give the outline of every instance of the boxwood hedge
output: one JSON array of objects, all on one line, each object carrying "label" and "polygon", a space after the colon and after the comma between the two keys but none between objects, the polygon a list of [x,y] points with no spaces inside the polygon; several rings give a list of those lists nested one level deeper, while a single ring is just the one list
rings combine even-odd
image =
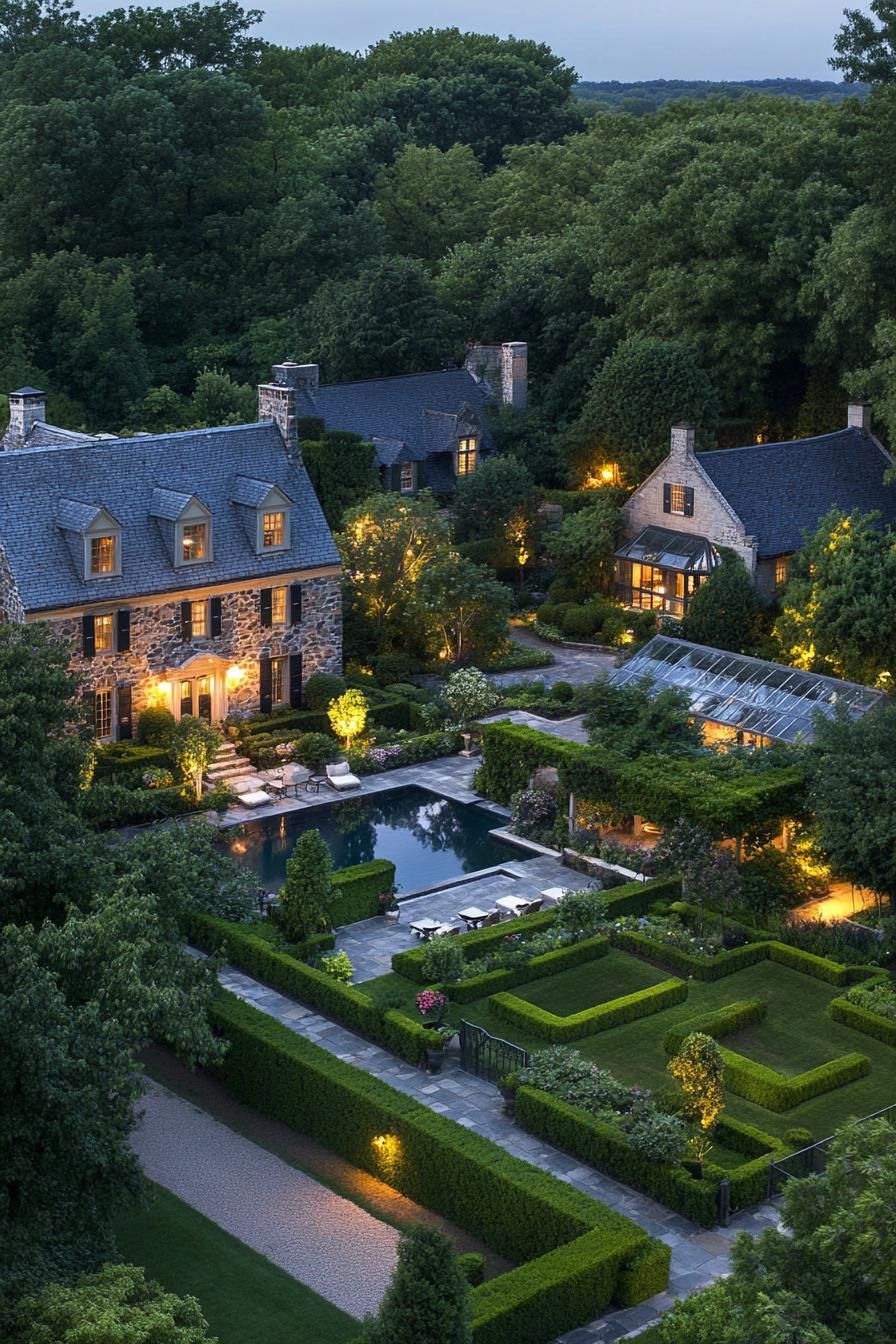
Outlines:
[{"label": "boxwood hedge", "polygon": [[375,859],[370,862],[349,867],[333,874],[334,897],[330,906],[331,923],[335,926],[342,926],[383,913],[383,906],[379,899],[381,895],[393,891],[395,876],[395,863],[385,859]]},{"label": "boxwood hedge", "polygon": [[892,1046],[896,1046],[896,1022],[880,1014],[873,1012],[842,997],[836,997],[828,1004],[828,1012],[832,1019]]},{"label": "boxwood hedge", "polygon": [[212,1008],[213,1023],[230,1046],[217,1071],[227,1089],[239,1099],[320,1142],[349,1161],[471,1232],[497,1253],[518,1262],[517,1268],[471,1290],[475,1344],[542,1344],[593,1319],[613,1301],[630,1306],[666,1288],[670,1249],[650,1239],[638,1225],[547,1173],[504,1152],[490,1140],[433,1111],[381,1081],[340,1060],[233,996],[223,995]]},{"label": "boxwood hedge", "polygon": [[725,1064],[724,1083],[729,1090],[749,1101],[776,1112],[787,1111],[817,1096],[846,1085],[870,1072],[871,1063],[868,1057],[857,1053],[848,1054],[797,1075],[786,1077],[777,1071],[721,1046],[721,1053]]},{"label": "boxwood hedge", "polygon": [[533,957],[529,962],[521,966],[497,970],[444,986],[449,998],[458,1003],[467,1003],[507,989],[561,972],[607,955],[610,949],[609,941],[603,937],[595,937]]},{"label": "boxwood hedge", "polygon": [[490,999],[491,1008],[497,1016],[531,1035],[553,1044],[567,1043],[658,1012],[687,998],[688,989],[686,981],[671,979],[661,983],[566,1016],[560,1016],[509,993],[496,993]]},{"label": "boxwood hedge", "polygon": [[670,1029],[663,1038],[663,1047],[667,1053],[674,1054],[680,1047],[686,1037],[693,1033],[700,1032],[717,1040],[764,1019],[767,1013],[767,1004],[759,1000],[743,1000],[731,1003],[717,1010],[700,1014]]}]

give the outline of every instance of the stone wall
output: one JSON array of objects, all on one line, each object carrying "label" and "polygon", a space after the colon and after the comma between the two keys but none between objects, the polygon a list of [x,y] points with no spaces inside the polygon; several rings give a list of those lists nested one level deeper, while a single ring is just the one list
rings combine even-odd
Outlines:
[{"label": "stone wall", "polygon": [[0,545],[0,621],[20,623],[25,620],[25,614],[18,589],[11,571],[5,549]]},{"label": "stone wall", "polygon": [[[181,598],[149,606],[130,606],[130,649],[126,652],[99,652],[85,659],[82,652],[82,619],[80,614],[49,621],[52,627],[72,647],[72,669],[80,676],[87,692],[124,682],[132,685],[134,722],[148,703],[160,703],[158,685],[180,670],[189,677],[191,660],[218,657],[227,665],[241,668],[243,679],[227,686],[227,712],[241,715],[259,711],[259,659],[262,648],[268,648],[272,657],[301,652],[303,659],[303,682],[317,671],[340,672],[342,667],[341,583],[338,576],[309,579],[303,583],[302,621],[295,625],[264,627],[260,623],[259,590],[267,584],[221,594],[221,636],[185,641],[181,638]],[[98,605],[87,609],[97,614],[114,609]]]},{"label": "stone wall", "polygon": [[[699,465],[699,456],[693,451],[693,430],[683,425],[673,428],[670,454],[651,476],[638,488],[623,507],[626,538],[631,538],[646,526],[656,526],[706,538],[716,545],[730,548],[740,556],[752,578],[756,570],[756,550],[753,538],[745,534],[743,525]],[[692,516],[665,513],[663,509],[663,488],[666,483],[682,484],[694,490],[694,510]]]}]

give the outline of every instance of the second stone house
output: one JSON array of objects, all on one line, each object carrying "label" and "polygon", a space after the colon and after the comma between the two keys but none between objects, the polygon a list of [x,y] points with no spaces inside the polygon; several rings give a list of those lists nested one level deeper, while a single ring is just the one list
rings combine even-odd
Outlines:
[{"label": "second stone house", "polygon": [[250,424],[126,438],[74,433],[46,423],[44,393],[25,387],[10,395],[10,424],[0,451],[0,615],[4,620],[48,622],[71,646],[71,665],[90,699],[98,739],[130,739],[142,708],[155,704],[217,722],[227,716],[301,705],[304,684],[314,671],[341,671],[340,558],[301,460],[296,434],[297,392],[291,366],[276,366],[272,383],[260,386],[258,420]]},{"label": "second stone house", "polygon": [[879,514],[882,524],[896,520],[896,490],[883,480],[894,460],[870,430],[870,408],[862,403],[848,406],[846,427],[833,433],[801,439],[696,453],[694,428],[686,424],[672,426],[669,454],[623,505],[625,542],[616,553],[616,593],[626,605],[682,617],[694,592],[719,563],[719,547],[732,549],[742,560],[762,596],[769,597],[786,581],[791,558],[830,508]]}]

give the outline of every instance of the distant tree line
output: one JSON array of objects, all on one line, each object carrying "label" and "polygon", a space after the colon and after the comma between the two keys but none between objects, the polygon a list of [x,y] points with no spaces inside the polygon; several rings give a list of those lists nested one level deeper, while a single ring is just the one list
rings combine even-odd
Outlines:
[{"label": "distant tree line", "polygon": [[660,79],[634,82],[581,80],[573,89],[577,98],[605,109],[626,112],[635,116],[647,115],[657,111],[670,102],[683,99],[702,101],[720,97],[735,99],[754,94],[792,97],[806,101],[839,103],[848,97],[865,97],[871,88],[866,84],[795,78],[773,78],[767,79],[736,81],[692,80],[670,80]]}]

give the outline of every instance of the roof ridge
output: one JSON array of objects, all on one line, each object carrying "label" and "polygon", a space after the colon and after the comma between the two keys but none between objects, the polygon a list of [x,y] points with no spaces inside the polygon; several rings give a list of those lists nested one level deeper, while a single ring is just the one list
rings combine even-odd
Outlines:
[{"label": "roof ridge", "polygon": [[761,451],[774,448],[790,447],[818,443],[838,437],[845,433],[854,433],[866,437],[860,430],[851,426],[845,426],[839,430],[827,432],[826,434],[813,435],[787,440],[739,445],[727,448],[718,448],[696,452],[698,460],[713,456],[720,456],[738,452],[756,450]]},{"label": "roof ridge", "polygon": [[[475,382],[475,376],[464,366],[453,366],[449,368],[426,370],[415,373],[384,375],[363,379],[348,380],[340,382],[328,383],[322,383],[317,390],[321,391],[333,388],[341,388],[366,385],[371,383],[392,382],[449,373],[465,373]],[[309,393],[313,398],[314,392]]]}]

